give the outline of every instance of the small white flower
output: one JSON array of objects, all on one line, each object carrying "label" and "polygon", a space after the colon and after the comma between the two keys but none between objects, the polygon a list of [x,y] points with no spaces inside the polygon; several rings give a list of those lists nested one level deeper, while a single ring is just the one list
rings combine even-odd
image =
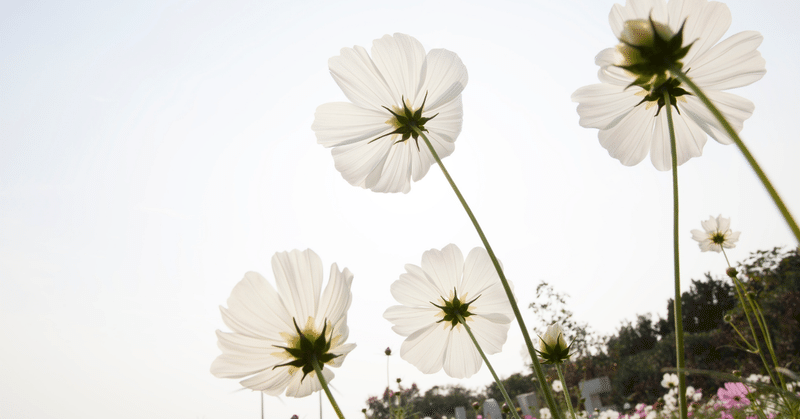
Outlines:
[{"label": "small white flower", "polygon": [[602,411],[599,416],[599,419],[618,419],[620,415],[620,413],[612,409]]},{"label": "small white flower", "polygon": [[[708,220],[700,222],[705,231],[694,229],[691,231],[693,239],[699,242],[699,246],[702,252],[709,251],[721,252],[723,248],[735,248],[735,242],[739,240],[740,232],[733,232],[730,228],[730,219],[721,217],[721,215],[717,217],[710,216]],[[757,375],[752,373],[751,377]]]},{"label": "small white flower", "polygon": [[330,58],[329,65],[331,74],[351,103],[339,102],[323,104],[317,108],[312,128],[316,133],[318,144],[331,148],[336,168],[350,184],[378,192],[410,192],[410,179],[420,181],[435,161],[427,146],[411,127],[415,127],[425,132],[441,159],[454,151],[454,142],[462,128],[462,108],[461,93],[468,81],[467,69],[455,53],[442,49],[434,49],[426,53],[421,43],[411,36],[397,33],[393,36],[387,35],[374,41],[371,57],[363,47],[343,48],[338,56]]},{"label": "small white flower", "polygon": [[692,398],[695,393],[695,388],[692,386],[687,386],[686,389],[686,397],[688,398]]},{"label": "small white flower", "polygon": [[702,399],[702,393],[699,391],[695,391],[695,392],[691,397],[693,401],[698,402]]},{"label": "small white flower", "polygon": [[666,373],[665,373],[661,382],[662,387],[666,388],[670,388],[677,387],[679,384],[678,376],[676,374]]},{"label": "small white flower", "polygon": [[558,392],[556,393],[563,391],[563,386],[561,381],[559,380],[554,380],[552,384],[552,387],[553,391]]},{"label": "small white flower", "polygon": [[465,260],[459,248],[452,243],[440,250],[432,249],[423,253],[421,267],[410,264],[405,265],[406,273],[391,285],[392,296],[402,305],[393,306],[386,310],[383,316],[394,324],[393,330],[400,335],[407,337],[401,346],[400,356],[426,374],[434,373],[443,368],[448,375],[455,378],[464,378],[474,375],[480,368],[483,361],[464,327],[458,321],[457,315],[462,316],[471,329],[483,351],[487,354],[499,353],[506,340],[513,313],[500,280],[488,254],[484,248],[473,248]]},{"label": "small white flower", "polygon": [[552,419],[552,415],[550,409],[546,407],[545,408],[541,408],[539,411],[540,419]]},{"label": "small white flower", "polygon": [[340,367],[346,355],[357,345],[344,343],[348,339],[347,313],[352,297],[350,289],[353,277],[347,268],[340,272],[335,262],[330,268],[330,278],[323,292],[323,267],[319,257],[311,249],[303,251],[280,252],[271,257],[277,290],[260,274],[251,271],[234,287],[228,300],[228,308],[220,307],[223,321],[233,332],[229,333],[217,330],[218,345],[222,352],[211,365],[211,373],[220,378],[236,378],[249,377],[239,382],[242,386],[276,396],[284,392],[291,397],[304,397],[321,389],[320,382],[305,356],[312,352],[319,362],[325,379],[329,381],[335,377],[329,367]]},{"label": "small white flower", "polygon": [[[572,96],[572,100],[579,103],[577,109],[582,127],[599,129],[600,144],[625,166],[637,165],[649,154],[653,164],[659,171],[671,170],[671,156],[666,111],[662,110],[664,89],[670,93],[672,105],[677,111],[673,113],[676,139],[678,165],[683,164],[691,158],[700,156],[708,136],[725,145],[733,142],[700,100],[670,74],[664,74],[652,80],[652,90],[632,84],[638,77],[620,66],[638,62],[638,57],[632,57],[625,48],[610,48],[600,52],[596,59],[601,83],[580,88]],[[622,43],[645,44],[655,36],[668,37],[678,33],[683,25],[681,47],[692,46],[680,60],[683,70],[706,94],[720,110],[737,132],[742,129],[744,120],[752,114],[754,106],[750,101],[723,91],[729,89],[748,85],[760,79],[765,73],[765,62],[757,50],[763,38],[758,32],[748,31],[736,34],[718,43],[731,24],[729,7],[721,3],[703,0],[627,0],[625,7],[615,3],[609,16],[612,31]],[[644,34],[636,28],[651,18],[655,24],[656,33]]]}]

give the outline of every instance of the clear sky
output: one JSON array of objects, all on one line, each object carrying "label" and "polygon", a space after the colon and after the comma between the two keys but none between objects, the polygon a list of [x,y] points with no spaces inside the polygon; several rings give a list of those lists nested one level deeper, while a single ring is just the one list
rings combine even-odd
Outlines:
[{"label": "clear sky", "polygon": [[[427,48],[446,48],[459,54],[470,74],[463,96],[464,124],[453,155],[444,160],[478,217],[513,283],[525,313],[540,279],[571,295],[570,309],[600,332],[613,332],[623,320],[645,313],[666,314],[666,301],[672,294],[671,175],[654,169],[649,161],[625,168],[598,144],[597,130],[580,128],[571,93],[596,81],[595,54],[617,43],[606,20],[613,1],[294,2],[290,1],[4,1],[0,6],[0,416],[7,418],[258,418],[260,395],[208,373],[218,352],[214,330],[224,329],[218,309],[247,270],[271,277],[270,258],[277,250],[313,248],[327,266],[334,262],[354,272],[350,341],[358,343],[331,384],[348,417],[358,418],[367,396],[380,394],[386,383],[386,346],[398,353],[401,341],[381,315],[393,302],[388,286],[427,250],[455,243],[466,253],[480,241],[437,167],[406,194],[384,195],[349,186],[336,171],[329,151],[318,145],[310,128],[317,105],[346,99],[328,73],[327,60],[344,47],[371,46],[372,40],[395,32],[411,34]],[[761,31],[767,73],[761,81],[736,91],[757,105],[741,134],[796,216],[800,216],[798,117],[800,84],[799,3],[787,0],[759,2],[728,0],[734,21],[726,36],[745,30]],[[682,272],[685,289],[705,272],[723,275],[723,256],[699,251],[689,232],[711,215],[729,216],[742,238],[729,257],[739,261],[755,250],[793,244],[790,232],[737,149],[708,140],[702,156],[680,166]],[[468,380],[452,380],[442,372],[427,376],[393,355],[390,376],[425,387],[455,382],[477,390],[490,382],[486,368]],[[307,399],[265,398],[269,418],[318,417],[317,395]],[[521,337],[514,324],[503,352],[490,358],[502,376],[522,370]],[[540,332],[545,324],[528,324]]]}]

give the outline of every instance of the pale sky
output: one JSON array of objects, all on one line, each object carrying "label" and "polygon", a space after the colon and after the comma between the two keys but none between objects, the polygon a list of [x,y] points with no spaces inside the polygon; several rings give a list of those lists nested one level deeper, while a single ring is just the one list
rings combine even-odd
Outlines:
[{"label": "pale sky", "polygon": [[[347,417],[358,418],[368,396],[380,394],[386,384],[386,346],[398,352],[403,338],[393,333],[382,313],[395,302],[388,291],[407,263],[419,264],[423,251],[455,243],[466,253],[481,242],[437,167],[406,194],[384,195],[351,186],[335,171],[330,151],[317,144],[311,125],[317,105],[346,99],[328,73],[327,60],[343,47],[366,46],[385,34],[400,32],[414,36],[428,49],[443,48],[456,52],[468,68],[463,130],[445,163],[487,232],[528,319],[536,285],[542,279],[571,296],[569,309],[604,334],[640,313],[666,314],[666,300],[672,296],[671,176],[645,161],[634,167],[624,167],[598,144],[597,130],[581,128],[570,95],[581,86],[597,83],[594,55],[617,43],[606,20],[613,1],[448,1],[427,2],[145,1],[6,2],[0,3],[0,354],[0,415],[4,418],[259,418],[259,395],[231,380],[214,378],[208,370],[217,354],[215,329],[225,329],[218,310],[247,270],[272,278],[270,258],[277,251],[312,248],[327,267],[333,262],[354,272],[349,341],[357,344],[331,383]],[[800,8],[793,0],[759,2],[727,1],[734,19],[726,37],[744,30],[761,31],[767,72],[763,80],[735,91],[756,104],[741,134],[795,215],[800,216],[798,117]],[[742,238],[728,256],[739,261],[752,251],[795,243],[783,220],[738,150],[709,139],[702,156],[680,166],[682,272],[684,288],[707,272],[722,276],[725,266],[721,254],[700,252],[689,231],[713,214],[729,217]],[[453,382],[478,390],[491,382],[486,367],[466,381],[421,373],[397,356],[391,357],[391,376],[424,388]],[[318,396],[303,399],[265,397],[268,418],[318,418]],[[523,370],[520,332],[514,323],[503,352],[490,358],[502,377]],[[325,400],[324,418],[335,417]],[[546,325],[527,321],[541,333]]]}]

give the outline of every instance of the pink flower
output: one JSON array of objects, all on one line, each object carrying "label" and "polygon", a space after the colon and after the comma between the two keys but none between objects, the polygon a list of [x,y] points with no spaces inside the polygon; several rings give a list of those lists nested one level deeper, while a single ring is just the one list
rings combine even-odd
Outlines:
[{"label": "pink flower", "polygon": [[740,408],[749,405],[751,401],[745,396],[748,394],[748,390],[744,384],[737,382],[729,382],[724,384],[724,388],[719,388],[717,394],[719,400],[723,402],[727,408]]},{"label": "pink flower", "polygon": [[732,415],[728,412],[726,411],[722,411],[721,414],[720,419],[734,419]]}]

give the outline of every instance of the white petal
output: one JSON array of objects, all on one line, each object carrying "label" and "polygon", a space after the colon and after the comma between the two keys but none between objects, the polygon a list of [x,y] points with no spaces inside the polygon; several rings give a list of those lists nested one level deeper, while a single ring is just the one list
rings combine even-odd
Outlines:
[{"label": "white petal", "polygon": [[692,231],[691,229],[692,237],[693,239],[699,242],[701,242],[707,239],[708,237],[707,233],[703,231],[697,229],[693,229]]},{"label": "white petal", "polygon": [[580,118],[579,124],[583,127],[590,128],[608,129],[613,127],[633,111],[636,105],[642,100],[642,96],[637,96],[633,93],[643,89],[634,86],[624,91],[622,87],[608,84],[596,84],[580,88],[573,93],[571,100],[579,103],[577,108]]},{"label": "white petal", "polygon": [[461,281],[464,262],[463,256],[459,248],[453,244],[449,244],[441,250],[432,249],[423,253],[421,267],[443,296],[447,297],[455,288],[459,286]]},{"label": "white petal", "polygon": [[258,391],[262,391],[271,396],[278,396],[285,390],[293,376],[288,373],[289,367],[279,367],[277,368],[268,368],[240,382],[242,386]]},{"label": "white petal", "polygon": [[725,4],[717,2],[707,2],[703,0],[686,0],[684,9],[679,20],[675,22],[671,21],[670,26],[676,31],[685,20],[683,39],[684,46],[694,42],[690,50],[682,61],[693,67],[695,57],[700,57],[720,40],[730,26],[732,20],[729,9]]},{"label": "white petal", "polygon": [[[616,66],[616,63],[620,62],[622,58],[615,48],[607,48],[599,53],[595,58],[595,62],[600,68],[598,71],[598,79],[602,82],[626,88],[634,81],[635,77],[633,77],[625,70]],[[637,90],[631,90],[634,92]]]},{"label": "white petal", "polygon": [[609,22],[615,36],[619,38],[623,28],[625,21],[636,19],[646,19],[651,16],[655,21],[662,22],[668,21],[666,1],[662,0],[628,0],[624,7],[615,3],[609,15]]},{"label": "white petal", "polygon": [[350,101],[362,108],[382,111],[381,106],[386,106],[395,103],[393,93],[387,84],[382,75],[369,55],[363,47],[356,46],[352,48],[343,48],[338,56],[331,57],[328,62],[331,75]]},{"label": "white petal", "polygon": [[415,104],[417,92],[421,82],[421,75],[425,58],[425,51],[421,43],[411,36],[397,33],[393,36],[387,35],[374,41],[371,53],[376,66],[383,76],[393,96],[393,101],[389,103],[383,102],[387,106],[392,105],[400,107],[403,103],[401,96]]},{"label": "white petal", "polygon": [[443,366],[445,373],[454,378],[467,378],[475,374],[480,368],[482,364],[482,359],[474,344],[463,326],[459,325],[450,331],[449,343],[445,351]]},{"label": "white petal", "polygon": [[401,275],[399,280],[393,282],[390,288],[392,296],[400,303],[407,306],[416,307],[429,307],[431,302],[441,297],[442,290],[438,289],[427,277],[424,272],[420,268],[413,265],[406,265],[407,273]]},{"label": "white petal", "polygon": [[360,142],[336,147],[331,151],[337,171],[341,173],[343,178],[352,185],[367,188],[367,179],[370,178],[370,184],[374,185],[374,179],[379,177],[389,152],[393,145],[392,135],[389,137],[385,137],[371,143]]},{"label": "white petal", "polygon": [[451,326],[442,324],[434,324],[424,329],[421,329],[409,336],[401,345],[401,358],[412,364],[425,374],[430,374],[441,370],[444,360],[444,356],[445,350],[449,342],[449,332],[446,330]]},{"label": "white petal", "polygon": [[[705,93],[716,106],[731,125],[735,132],[739,132],[742,129],[744,121],[751,116],[755,107],[752,102],[739,96],[730,93],[708,90]],[[690,118],[706,132],[710,136],[722,144],[732,144],[733,140],[726,134],[717,120],[699,99],[693,96],[685,95],[686,101],[679,105],[686,115]]]},{"label": "white petal", "polygon": [[341,273],[338,269],[338,265],[335,262],[331,267],[329,280],[322,295],[318,309],[314,316],[315,320],[315,326],[318,331],[324,326],[323,322],[326,320],[334,324],[339,323],[346,315],[352,301],[351,286],[353,278],[353,274],[346,268]]},{"label": "white petal", "polygon": [[[383,316],[395,325],[391,329],[396,333],[402,336],[408,336],[418,331],[429,327],[442,319],[441,310],[428,303],[429,307],[409,307],[400,305],[391,307],[386,310]],[[431,299],[432,303],[437,301]]]},{"label": "white petal", "polygon": [[281,349],[276,349],[273,342],[251,338],[234,333],[227,333],[217,330],[218,344],[223,353],[214,360],[211,367],[211,373],[220,378],[240,378],[253,374],[266,368],[270,368],[280,363],[280,358],[273,355],[277,352],[281,352]]},{"label": "white petal", "polygon": [[248,272],[241,281],[235,285],[227,301],[228,309],[222,309],[222,317],[226,325],[234,331],[252,337],[270,337],[274,338],[275,334],[288,330],[293,330],[291,317],[280,298],[270,283],[262,276],[255,272]]},{"label": "white petal", "polygon": [[339,356],[335,358],[326,364],[334,367],[339,367],[342,365],[346,355],[356,348],[356,344],[352,343],[348,344],[340,345],[335,348],[331,348],[330,353],[334,354]]},{"label": "white petal", "polygon": [[717,219],[715,217],[711,216],[710,216],[708,220],[705,221],[701,221],[701,224],[704,229],[707,233],[711,234],[717,231],[718,229]]},{"label": "white petal", "polygon": [[654,109],[648,110],[643,103],[642,105],[637,106],[616,124],[609,128],[600,131],[598,135],[601,145],[608,151],[610,156],[619,160],[623,165],[632,166],[642,161],[649,151],[652,138],[652,131],[655,118],[653,119]]},{"label": "white petal", "polygon": [[757,32],[751,31],[738,33],[718,44],[702,55],[698,56],[688,64],[687,74],[699,86],[704,89],[724,90],[748,85],[762,78],[766,72],[765,61],[757,49],[764,38]]},{"label": "white petal", "polygon": [[272,266],[279,292],[286,307],[293,316],[301,328],[309,319],[313,319],[317,312],[317,307],[320,295],[322,280],[322,263],[318,255],[308,248],[304,251],[294,250],[290,252],[277,252],[272,259]]},{"label": "white petal", "polygon": [[[322,389],[321,385],[315,371],[312,371],[303,379],[302,371],[296,371],[286,390],[286,396],[291,397],[302,398]],[[322,371],[324,377],[328,383],[336,376],[330,368],[324,368]]]},{"label": "white petal", "polygon": [[489,287],[500,284],[500,279],[488,253],[484,248],[476,247],[471,250],[464,263],[463,278],[462,286],[463,290],[460,292],[468,294],[468,300],[471,300],[479,295],[483,294]]},{"label": "white petal", "polygon": [[720,216],[717,217],[718,231],[723,233],[728,231],[730,228],[730,218],[725,218],[720,215]]},{"label": "white petal", "polygon": [[448,104],[461,94],[468,81],[468,75],[466,67],[456,53],[443,49],[433,49],[427,55],[424,68],[425,77],[414,104],[415,108],[421,106],[426,92],[428,95],[425,108],[434,113],[439,112],[439,108]]},{"label": "white petal", "polygon": [[394,130],[393,126],[387,123],[390,115],[384,110],[380,112],[375,110],[361,108],[350,103],[337,102],[323,104],[316,109],[314,122],[311,127],[315,132],[318,143],[326,147],[338,146],[363,141],[367,142]]},{"label": "white petal", "polygon": [[412,153],[418,153],[416,142],[410,138],[404,142],[396,143],[401,138],[398,136],[392,136],[392,141],[395,142],[389,150],[380,172],[376,169],[373,173],[376,177],[368,177],[366,181],[365,186],[375,192],[400,192],[407,193],[410,191],[411,163]]},{"label": "white petal", "polygon": [[[691,120],[678,114],[673,106],[673,122],[675,134],[677,159],[677,165],[681,165],[690,159],[702,155],[702,149],[707,140],[707,136],[700,127]],[[672,162],[671,150],[666,105],[656,118],[650,153],[652,163],[658,170],[665,171],[671,170]]]},{"label": "white petal", "polygon": [[502,347],[506,341],[509,328],[510,328],[510,321],[502,323],[493,321],[483,316],[470,316],[469,324],[479,344],[486,354],[494,354],[502,351]]}]

